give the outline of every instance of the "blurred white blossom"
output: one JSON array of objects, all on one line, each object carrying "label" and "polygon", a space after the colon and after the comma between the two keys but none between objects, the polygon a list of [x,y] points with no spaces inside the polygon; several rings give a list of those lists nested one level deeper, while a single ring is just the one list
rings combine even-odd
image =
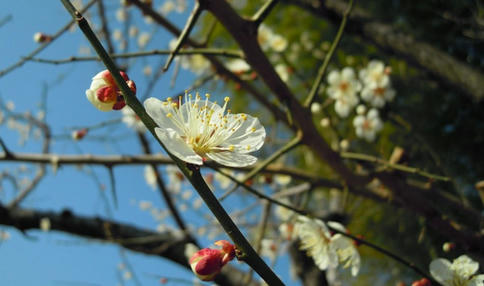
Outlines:
[{"label": "blurred white blossom", "polygon": [[365,115],[358,115],[354,118],[353,123],[356,131],[356,135],[361,138],[363,138],[367,141],[370,142],[374,141],[377,133],[382,130],[383,124],[379,116],[378,110],[372,109]]},{"label": "blurred white blossom", "polygon": [[484,286],[484,274],[475,275],[479,268],[479,263],[473,260],[466,255],[462,255],[451,262],[448,260],[443,258],[439,258],[432,261],[430,265],[430,272],[435,280],[445,286]]}]

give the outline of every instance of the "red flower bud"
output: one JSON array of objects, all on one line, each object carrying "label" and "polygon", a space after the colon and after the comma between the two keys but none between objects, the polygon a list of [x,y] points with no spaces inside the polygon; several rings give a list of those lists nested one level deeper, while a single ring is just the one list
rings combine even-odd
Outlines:
[{"label": "red flower bud", "polygon": [[[118,110],[122,109],[126,105],[121,91],[116,84],[111,74],[108,70],[104,70],[96,75],[92,80],[90,88],[86,91],[86,95],[89,101],[97,108],[103,111]],[[136,94],[136,86],[134,82],[130,80],[126,73],[121,71],[120,74],[125,81],[129,88]]]},{"label": "red flower bud", "polygon": [[189,262],[193,272],[203,281],[212,281],[217,274],[221,271],[222,267],[235,257],[235,246],[224,240],[221,240],[214,243],[222,247],[222,249],[215,249],[205,248],[198,251],[190,258]]},{"label": "red flower bud", "polygon": [[71,135],[74,140],[80,140],[87,134],[88,130],[89,129],[84,128],[79,130],[74,130]]}]

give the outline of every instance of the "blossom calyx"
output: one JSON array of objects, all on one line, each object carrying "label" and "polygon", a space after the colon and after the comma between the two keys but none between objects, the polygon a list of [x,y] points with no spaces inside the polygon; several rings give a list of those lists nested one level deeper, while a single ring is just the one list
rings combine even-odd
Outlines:
[{"label": "blossom calyx", "polygon": [[[112,75],[107,69],[103,71],[98,73],[92,80],[90,88],[86,91],[86,95],[89,101],[98,109],[102,111],[119,110],[123,108],[126,105],[121,91],[117,86]],[[128,78],[127,74],[121,71],[120,74],[123,78],[130,89],[136,94],[136,86],[134,82]]]},{"label": "blossom calyx", "polygon": [[212,281],[217,274],[221,271],[222,267],[230,261],[235,257],[235,246],[227,241],[225,240],[221,240],[214,243],[222,247],[221,249],[215,249],[205,248],[198,251],[190,258],[189,262],[193,272],[197,275],[198,278],[204,281]]}]

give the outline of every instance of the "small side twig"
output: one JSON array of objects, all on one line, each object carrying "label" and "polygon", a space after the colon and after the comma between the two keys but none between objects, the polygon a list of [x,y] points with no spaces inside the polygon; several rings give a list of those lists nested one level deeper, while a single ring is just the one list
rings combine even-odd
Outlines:
[{"label": "small side twig", "polygon": [[259,26],[265,19],[270,13],[274,7],[278,4],[279,0],[268,0],[268,1],[264,3],[264,4],[255,14],[252,18],[253,24],[254,22],[256,26]]},{"label": "small side twig", "polygon": [[185,26],[177,40],[175,47],[168,58],[163,69],[165,73],[168,69],[171,63],[178,52],[181,48],[184,42],[188,37],[196,22],[200,15],[203,10],[199,2],[195,0],[195,5],[189,17]]},{"label": "small side twig", "polygon": [[309,107],[312,103],[319,90],[320,86],[322,82],[330,61],[340,41],[350,13],[352,9],[353,5],[353,0],[350,1],[343,15],[343,17],[337,33],[335,38],[332,43],[328,52],[326,55],[322,65],[318,72],[316,79],[314,83],[304,104],[305,107]]},{"label": "small side twig", "polygon": [[[290,141],[284,146],[275,152],[268,158],[258,165],[244,176],[241,180],[243,183],[249,180],[255,176],[270,164],[276,160],[281,156],[291,150],[295,147],[300,143],[302,138],[302,134],[298,132],[297,136]],[[219,199],[221,202],[225,199],[236,190],[238,186],[236,185],[230,190],[223,194]]]}]

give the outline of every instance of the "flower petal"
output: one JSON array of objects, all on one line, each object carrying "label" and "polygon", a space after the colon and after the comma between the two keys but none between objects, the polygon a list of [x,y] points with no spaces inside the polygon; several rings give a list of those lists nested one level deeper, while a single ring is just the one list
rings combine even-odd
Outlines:
[{"label": "flower petal", "polygon": [[146,111],[152,118],[160,128],[165,129],[172,129],[179,134],[184,134],[184,131],[180,129],[180,126],[176,125],[172,119],[167,116],[170,112],[172,108],[168,103],[152,97],[145,100],[144,104]]},{"label": "flower petal", "polygon": [[[238,129],[228,138],[222,143],[222,147],[226,147],[233,146],[235,151],[239,153],[247,153],[255,151],[260,149],[264,143],[266,135],[265,129],[260,123],[259,119],[245,114],[246,118]],[[229,122],[233,118],[237,116],[241,116],[241,114],[234,115],[229,115]]]},{"label": "flower petal", "polygon": [[222,165],[228,166],[231,167],[243,167],[247,166],[252,165],[257,161],[257,158],[253,156],[245,154],[236,153],[234,152],[227,151],[225,152],[211,152],[206,154],[209,158],[213,160]]},{"label": "flower petal", "polygon": [[467,285],[468,286],[483,286],[484,284],[484,275],[476,275],[471,279]]},{"label": "flower petal", "polygon": [[447,259],[439,258],[432,261],[429,266],[431,275],[435,278],[434,279],[440,283],[445,284],[446,281],[451,281],[453,278],[453,271],[449,268],[451,267],[451,263]]},{"label": "flower petal", "polygon": [[115,101],[105,103],[98,100],[94,91],[90,89],[88,90],[86,90],[86,96],[89,101],[98,109],[105,112],[110,111],[111,111]]},{"label": "flower petal", "polygon": [[171,129],[166,129],[164,130],[160,128],[155,128],[156,134],[160,140],[164,145],[169,152],[178,158],[185,162],[198,165],[202,165],[203,161],[201,157],[194,152],[185,142],[175,130]]}]

